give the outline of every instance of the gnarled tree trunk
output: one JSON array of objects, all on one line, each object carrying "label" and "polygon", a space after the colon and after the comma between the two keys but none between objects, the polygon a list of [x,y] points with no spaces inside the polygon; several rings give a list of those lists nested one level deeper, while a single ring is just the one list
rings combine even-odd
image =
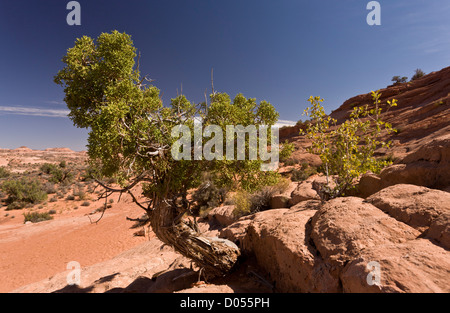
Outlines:
[{"label": "gnarled tree trunk", "polygon": [[154,233],[163,242],[171,246],[178,252],[184,256],[194,261],[197,265],[205,270],[208,277],[220,276],[225,274],[230,271],[240,254],[239,248],[232,242],[228,240],[220,238],[203,236],[192,224],[177,218],[177,210],[164,201],[160,201],[157,205],[156,203],[150,215],[150,224]]}]

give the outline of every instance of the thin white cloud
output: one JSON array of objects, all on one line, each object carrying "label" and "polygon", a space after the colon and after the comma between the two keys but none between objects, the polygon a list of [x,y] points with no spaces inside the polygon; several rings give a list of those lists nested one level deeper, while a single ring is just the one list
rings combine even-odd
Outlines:
[{"label": "thin white cloud", "polygon": [[5,106],[0,106],[0,113],[5,114],[23,115],[30,116],[53,117],[66,118],[70,111],[69,110],[57,109],[49,109],[35,108],[27,107]]},{"label": "thin white cloud", "polygon": [[65,105],[65,102],[61,101],[43,101],[48,104],[59,105]]},{"label": "thin white cloud", "polygon": [[296,125],[297,122],[288,120],[278,120],[276,124],[273,126],[280,128],[286,126],[292,126]]}]

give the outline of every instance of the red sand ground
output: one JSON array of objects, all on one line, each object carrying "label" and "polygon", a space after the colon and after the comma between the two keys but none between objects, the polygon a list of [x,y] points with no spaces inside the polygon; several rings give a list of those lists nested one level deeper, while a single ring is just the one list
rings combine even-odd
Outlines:
[{"label": "red sand ground", "polygon": [[[94,202],[88,207],[81,206],[76,210],[65,210],[55,216],[53,220],[32,224],[23,224],[23,211],[5,211],[5,206],[0,211],[0,292],[9,292],[21,286],[36,282],[67,270],[67,264],[71,261],[77,261],[83,267],[95,264],[110,259],[118,254],[144,242],[148,238],[132,236],[135,231],[129,227],[134,223],[126,220],[126,216],[134,218],[141,216],[143,211],[124,197],[118,204],[116,195],[114,204],[105,213],[101,221],[97,224],[92,224],[86,215],[102,205],[100,201]],[[100,213],[90,216],[93,221],[99,217]],[[5,217],[6,212],[11,216]],[[15,218],[10,217],[15,214]]]}]

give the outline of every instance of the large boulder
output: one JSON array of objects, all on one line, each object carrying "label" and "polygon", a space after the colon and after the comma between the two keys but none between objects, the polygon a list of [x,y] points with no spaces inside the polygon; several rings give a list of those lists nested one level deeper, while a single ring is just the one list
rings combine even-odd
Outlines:
[{"label": "large boulder", "polygon": [[220,225],[225,226],[231,225],[233,223],[237,220],[237,218],[233,213],[235,206],[233,205],[224,205],[226,206],[222,206],[211,209],[208,213],[208,220],[217,221]]},{"label": "large boulder", "polygon": [[[396,292],[419,293],[427,293],[431,292],[440,293],[446,293],[450,292],[450,263],[449,252],[425,239],[419,239],[400,243],[394,243],[383,245],[378,245],[370,247],[361,251],[358,257],[350,261],[345,267],[340,276],[344,292],[355,293],[379,292],[388,293]],[[379,275],[377,279],[375,275]]]},{"label": "large boulder", "polygon": [[333,199],[324,204],[314,216],[312,220],[312,229],[311,236],[317,249],[322,257],[331,263],[334,267],[334,274],[337,276],[344,265],[358,256],[361,250],[371,247],[384,245],[394,243],[398,244],[414,239],[421,234],[420,232],[409,226],[396,220],[369,203],[365,203],[364,199],[356,197],[346,197]]},{"label": "large boulder", "polygon": [[271,279],[276,287],[276,291],[285,292],[336,292],[340,291],[338,279],[330,276],[328,266],[316,252],[309,239],[310,228],[309,221],[316,212],[315,210],[296,210],[278,209],[257,213],[248,227],[242,246],[245,251],[254,254],[259,265],[270,274]]},{"label": "large boulder", "polygon": [[450,185],[450,159],[450,135],[446,135],[430,142],[420,147],[407,155],[396,164],[386,168],[379,174],[382,182],[382,188],[397,184],[411,184],[433,188],[437,188],[442,189]]},{"label": "large boulder", "polygon": [[445,248],[450,249],[450,193],[442,191],[414,185],[402,184],[398,184],[384,189],[366,199],[367,201],[396,219],[413,227],[419,230],[427,236],[441,243]]}]

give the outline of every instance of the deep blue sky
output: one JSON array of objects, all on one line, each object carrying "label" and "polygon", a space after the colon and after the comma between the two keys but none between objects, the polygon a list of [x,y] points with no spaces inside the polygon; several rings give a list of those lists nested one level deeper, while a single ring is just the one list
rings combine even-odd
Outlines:
[{"label": "deep blue sky", "polygon": [[53,83],[53,77],[62,66],[61,58],[79,36],[87,35],[95,38],[101,33],[116,30],[130,34],[141,55],[141,73],[149,75],[160,90],[166,103],[182,86],[184,94],[194,102],[203,102],[205,89],[210,87],[210,72],[213,67],[215,90],[229,93],[232,97],[241,91],[245,96],[271,102],[279,112],[281,120],[299,121],[309,95],[319,95],[325,99],[326,110],[330,113],[350,97],[388,86],[393,75],[412,76],[416,67],[430,73],[450,65],[450,2],[439,0],[381,0],[381,26],[369,26],[366,22],[368,0],[163,0],[135,0],[119,1],[81,0],[81,26],[68,26],[66,22],[68,0],[23,1],[19,0],[0,0],[0,148],[15,148],[24,145],[34,149],[53,147],[67,147],[77,150],[85,150],[87,131],[75,127],[67,117],[62,88]]}]

